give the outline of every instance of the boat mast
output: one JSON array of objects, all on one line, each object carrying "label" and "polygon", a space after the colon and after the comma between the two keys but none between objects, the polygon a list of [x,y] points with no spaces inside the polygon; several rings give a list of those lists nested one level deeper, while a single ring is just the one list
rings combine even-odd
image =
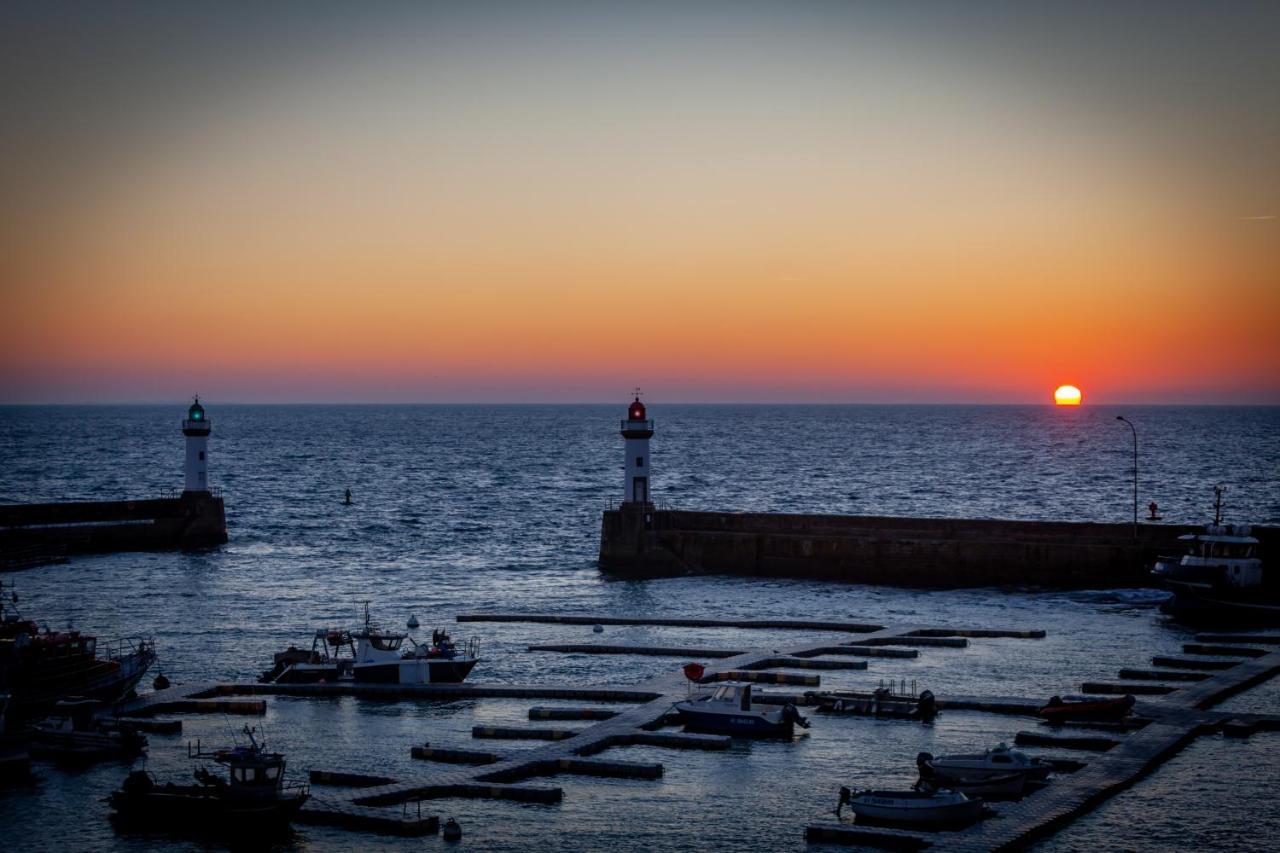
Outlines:
[{"label": "boat mast", "polygon": [[1226,487],[1222,485],[1214,485],[1215,499],[1215,506],[1214,504],[1215,513],[1214,524],[1219,526],[1222,522],[1222,501],[1223,495],[1226,491]]}]

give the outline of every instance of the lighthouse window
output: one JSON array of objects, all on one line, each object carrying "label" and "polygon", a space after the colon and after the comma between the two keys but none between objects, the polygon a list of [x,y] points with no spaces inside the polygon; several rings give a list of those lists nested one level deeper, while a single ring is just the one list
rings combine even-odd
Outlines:
[{"label": "lighthouse window", "polygon": [[204,461],[205,459],[205,452],[201,450],[198,454],[198,457],[200,461]]},{"label": "lighthouse window", "polygon": [[644,456],[636,456],[636,467],[642,467],[644,463]]}]

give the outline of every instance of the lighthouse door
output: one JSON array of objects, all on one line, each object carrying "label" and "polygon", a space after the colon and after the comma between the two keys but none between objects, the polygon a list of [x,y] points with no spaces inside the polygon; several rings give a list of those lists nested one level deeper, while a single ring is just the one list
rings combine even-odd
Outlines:
[{"label": "lighthouse door", "polygon": [[635,477],[633,480],[633,487],[632,494],[634,502],[643,503],[648,503],[647,486],[647,477]]}]

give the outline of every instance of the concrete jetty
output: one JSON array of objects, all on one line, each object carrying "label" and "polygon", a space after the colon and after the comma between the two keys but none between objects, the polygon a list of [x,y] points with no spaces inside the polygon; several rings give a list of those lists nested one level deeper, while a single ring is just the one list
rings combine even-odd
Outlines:
[{"label": "concrete jetty", "polygon": [[[649,503],[626,503],[603,512],[598,564],[603,572],[624,576],[651,577],[697,573],[824,579],[856,583],[931,588],[1032,585],[1057,588],[1104,588],[1147,585],[1149,568],[1160,554],[1182,552],[1178,536],[1201,529],[1188,525],[1138,524],[1108,523],[717,512],[665,509]],[[1280,528],[1253,526],[1253,533],[1260,541],[1264,562],[1280,556]]]}]

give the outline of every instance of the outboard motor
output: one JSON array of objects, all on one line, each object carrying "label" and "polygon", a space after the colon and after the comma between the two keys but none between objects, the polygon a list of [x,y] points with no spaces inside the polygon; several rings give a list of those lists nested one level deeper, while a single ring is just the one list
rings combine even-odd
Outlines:
[{"label": "outboard motor", "polygon": [[842,808],[851,802],[852,792],[848,787],[841,786],[839,793],[839,799],[837,808],[835,811],[837,817],[841,817]]},{"label": "outboard motor", "polygon": [[782,721],[796,724],[806,729],[810,727],[808,720],[800,714],[794,703],[787,702],[783,707],[781,715]]},{"label": "outboard motor", "polygon": [[936,717],[938,712],[936,699],[933,693],[928,690],[923,690],[918,699],[918,710],[920,718],[926,722],[931,721]]}]

